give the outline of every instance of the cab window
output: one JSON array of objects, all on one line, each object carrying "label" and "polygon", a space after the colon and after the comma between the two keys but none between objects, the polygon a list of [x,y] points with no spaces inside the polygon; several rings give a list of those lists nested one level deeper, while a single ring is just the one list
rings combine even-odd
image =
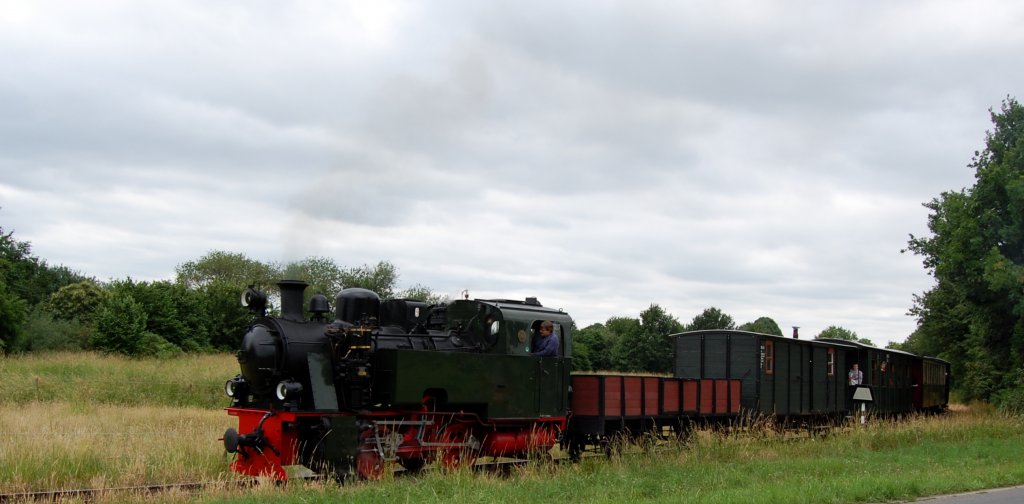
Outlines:
[{"label": "cab window", "polygon": [[541,325],[546,321],[550,321],[553,326],[552,332],[549,337],[555,338],[559,341],[558,350],[558,356],[562,356],[565,355],[565,341],[563,337],[564,329],[559,323],[548,319],[535,320],[531,325],[530,340],[529,348],[531,353],[533,353],[539,344],[541,339],[540,330]]},{"label": "cab window", "polygon": [[508,353],[511,355],[528,355],[530,352],[533,332],[531,327],[527,322],[513,321],[506,321],[505,327],[508,344]]}]

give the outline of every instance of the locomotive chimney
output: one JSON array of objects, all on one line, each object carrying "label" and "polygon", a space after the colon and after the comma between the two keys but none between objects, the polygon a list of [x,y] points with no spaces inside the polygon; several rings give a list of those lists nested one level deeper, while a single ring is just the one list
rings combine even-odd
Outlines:
[{"label": "locomotive chimney", "polygon": [[285,319],[296,321],[303,321],[303,297],[304,291],[308,285],[306,282],[299,280],[283,280],[278,283],[281,295],[281,317]]},{"label": "locomotive chimney", "polygon": [[793,330],[793,331],[792,335],[793,339],[799,339],[799,335],[798,331],[799,327],[797,326],[792,326]]}]

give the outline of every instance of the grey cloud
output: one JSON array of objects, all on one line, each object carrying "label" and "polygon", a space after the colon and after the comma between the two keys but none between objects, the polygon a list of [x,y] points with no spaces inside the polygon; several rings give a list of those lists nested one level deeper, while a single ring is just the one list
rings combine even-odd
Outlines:
[{"label": "grey cloud", "polygon": [[464,288],[489,297],[539,296],[545,304],[564,308],[584,323],[634,315],[657,302],[685,322],[708,306],[719,306],[743,322],[767,314],[783,325],[846,325],[863,336],[902,340],[914,325],[903,313],[929,281],[916,258],[899,254],[909,232],[925,233],[923,201],[973,182],[965,163],[981,144],[991,108],[1024,77],[1011,58],[1019,53],[1021,8],[1011,5],[961,6],[925,2],[693,4],[638,2],[620,5],[447,3],[432,5],[301,1],[284,8],[236,3],[82,7],[72,3],[22,7],[32,15],[0,18],[0,123],[0,218],[45,257],[103,277],[159,278],[211,249],[237,250],[266,261],[325,254],[348,266],[391,259],[409,284],[419,283],[455,296]]}]

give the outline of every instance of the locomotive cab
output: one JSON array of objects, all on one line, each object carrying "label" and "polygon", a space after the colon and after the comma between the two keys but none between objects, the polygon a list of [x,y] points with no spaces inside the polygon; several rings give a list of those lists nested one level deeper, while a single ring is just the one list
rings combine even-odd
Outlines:
[{"label": "locomotive cab", "polygon": [[[567,394],[571,364],[571,318],[563,312],[543,307],[535,300],[518,301],[502,300],[458,300],[448,305],[446,314],[451,336],[457,346],[452,352],[418,352],[409,348],[380,349],[375,356],[374,394],[379,404],[406,407],[421,404],[427,397],[434,407],[449,410],[471,411],[486,419],[502,419],[564,416],[567,408]],[[560,354],[555,357],[536,357],[530,353],[536,329],[544,321],[551,321],[558,329],[560,341]]]},{"label": "locomotive cab", "polygon": [[459,332],[462,339],[475,346],[481,351],[492,354],[529,356],[534,352],[539,336],[539,330],[542,322],[551,322],[554,326],[552,337],[558,338],[559,344],[558,358],[571,358],[571,334],[572,320],[565,313],[545,308],[534,298],[528,298],[524,301],[502,300],[465,300],[452,302],[448,308],[448,316],[451,326]]}]

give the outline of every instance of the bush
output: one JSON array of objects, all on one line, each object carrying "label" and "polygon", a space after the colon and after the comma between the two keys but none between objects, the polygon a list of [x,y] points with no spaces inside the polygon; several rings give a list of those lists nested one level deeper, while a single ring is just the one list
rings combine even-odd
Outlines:
[{"label": "bush", "polygon": [[49,351],[82,350],[89,348],[89,343],[95,332],[94,326],[80,321],[76,319],[66,320],[54,317],[52,313],[38,305],[29,315],[24,326],[24,336],[21,340],[23,344],[19,351]]},{"label": "bush", "polygon": [[993,402],[1000,411],[1011,414],[1020,415],[1024,414],[1024,369],[1017,369],[1012,376],[1012,381],[1008,380],[1009,386],[1001,390],[993,395]]},{"label": "bush", "polygon": [[148,332],[143,332],[139,340],[135,355],[149,357],[167,358],[179,356],[183,354],[181,348],[169,342],[162,337],[154,333]]},{"label": "bush", "polygon": [[23,324],[27,315],[27,302],[8,292],[4,285],[0,282],[0,352],[8,352],[17,351],[18,347],[22,345],[21,340],[23,334]]},{"label": "bush", "polygon": [[46,303],[47,308],[55,318],[66,320],[78,320],[89,324],[93,319],[96,311],[110,295],[105,291],[94,281],[87,280],[62,287],[50,296]]},{"label": "bush", "polygon": [[115,292],[96,312],[96,331],[91,345],[98,350],[129,355],[138,355],[140,342],[145,331],[147,315],[141,305],[129,294],[122,292]]},{"label": "bush", "polygon": [[252,317],[250,313],[239,304],[239,295],[241,291],[235,286],[224,282],[215,282],[205,286],[199,291],[201,298],[201,303],[209,332],[209,342],[212,347],[221,350],[233,351],[238,349],[241,343],[241,339]]},{"label": "bush", "polygon": [[[108,290],[112,295],[129,296],[136,301],[146,315],[145,330],[156,335],[177,348],[192,351],[202,351],[210,348],[207,310],[201,293],[188,289],[182,285],[165,281],[147,282],[138,282],[128,279],[111,283]],[[237,306],[237,294],[233,297]]]}]

